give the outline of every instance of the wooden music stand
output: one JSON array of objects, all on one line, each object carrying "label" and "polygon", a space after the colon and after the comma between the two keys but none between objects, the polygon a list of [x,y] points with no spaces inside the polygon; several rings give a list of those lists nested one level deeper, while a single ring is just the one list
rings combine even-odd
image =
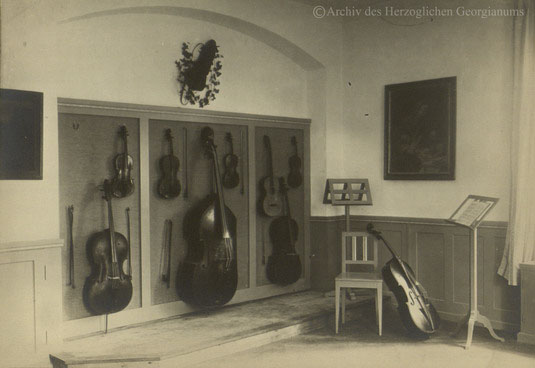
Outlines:
[{"label": "wooden music stand", "polygon": [[331,204],[335,206],[345,205],[346,231],[350,231],[350,206],[357,205],[372,205],[372,201],[371,192],[368,179],[327,179],[326,182],[323,201],[324,204]]},{"label": "wooden music stand", "polygon": [[466,316],[460,320],[452,336],[457,336],[463,326],[468,323],[467,339],[465,349],[470,348],[475,323],[480,323],[487,328],[491,336],[504,343],[504,339],[496,335],[488,318],[480,314],[478,310],[477,299],[477,228],[484,218],[497,202],[499,198],[483,197],[484,196],[469,195],[455,211],[447,221],[451,222],[455,224],[467,227],[471,230],[470,275],[470,293],[469,310]]}]

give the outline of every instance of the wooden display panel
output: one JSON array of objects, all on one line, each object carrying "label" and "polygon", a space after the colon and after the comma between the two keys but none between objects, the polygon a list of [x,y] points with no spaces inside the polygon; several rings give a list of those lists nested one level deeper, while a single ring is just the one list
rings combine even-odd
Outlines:
[{"label": "wooden display panel", "polygon": [[288,184],[288,175],[290,171],[289,158],[296,153],[292,141],[292,137],[296,137],[297,145],[297,152],[302,162],[301,173],[303,177],[303,183],[295,188],[288,187],[288,197],[292,218],[298,223],[298,237],[295,247],[303,267],[301,278],[304,277],[305,266],[308,262],[305,257],[305,243],[304,239],[305,219],[305,177],[306,173],[304,153],[304,130],[298,129],[255,127],[255,164],[256,174],[255,183],[257,187],[256,236],[256,263],[257,287],[270,284],[266,274],[266,267],[269,257],[273,251],[273,245],[269,233],[270,224],[276,218],[265,215],[261,209],[261,202],[263,198],[261,182],[264,177],[270,175],[268,165],[268,152],[264,143],[264,136],[267,135],[270,139],[272,150],[273,174],[275,178],[283,177]]},{"label": "wooden display panel", "polygon": [[[186,255],[188,247],[183,237],[183,221],[188,210],[210,193],[214,184],[211,160],[205,157],[200,141],[200,131],[207,125],[214,130],[220,169],[224,172],[223,160],[230,148],[225,136],[228,131],[233,135],[234,153],[241,159],[238,171],[242,184],[232,189],[224,188],[226,203],[237,217],[238,289],[230,304],[253,300],[310,288],[310,251],[308,228],[310,204],[309,120],[202,110],[59,98],[58,103],[59,118],[61,235],[67,245],[63,258],[63,275],[65,285],[68,279],[68,257],[67,206],[74,205],[74,221],[76,289],[64,286],[65,322],[62,327],[66,337],[74,337],[104,330],[104,325],[110,329],[191,312],[192,307],[179,300],[176,288],[176,276],[179,263]],[[129,130],[129,152],[134,158],[135,193],[127,198],[114,200],[114,212],[118,231],[126,234],[125,208],[130,207],[131,224],[134,297],[127,310],[104,317],[90,317],[82,302],[82,288],[90,268],[85,254],[86,240],[91,232],[100,231],[107,227],[106,204],[95,188],[106,178],[112,178],[115,174],[112,163],[116,154],[121,153],[122,145],[118,137],[118,128],[124,124]],[[265,266],[262,262],[262,253],[266,264],[272,249],[269,236],[269,224],[272,219],[258,213],[259,180],[266,175],[266,161],[263,134],[270,135],[274,154],[275,176],[287,176],[290,171],[288,158],[296,152],[290,138],[296,135],[298,154],[302,161],[303,184],[296,188],[290,188],[289,193],[292,215],[299,225],[299,239],[296,246],[302,265],[301,278],[293,284],[283,287],[271,284],[267,279]],[[158,160],[170,151],[165,135],[165,129],[172,129],[174,154],[180,161],[179,179],[182,187],[180,195],[172,199],[163,199],[155,188],[161,176]],[[170,280],[169,288],[161,279],[160,264],[166,218],[173,221]],[[188,198],[184,198],[185,183],[184,138],[185,127],[187,131]]]},{"label": "wooden display panel", "polygon": [[[126,208],[130,208],[131,247],[133,296],[127,309],[141,307],[140,274],[140,202],[139,139],[139,119],[128,118],[60,113],[58,122],[60,213],[60,235],[67,245],[63,250],[63,279],[64,321],[90,316],[83,303],[82,292],[85,280],[89,276],[91,268],[86,251],[87,241],[90,235],[108,228],[107,204],[102,197],[102,193],[98,188],[106,178],[111,180],[116,174],[114,164],[116,155],[124,152],[123,140],[119,135],[120,126],[125,125],[128,131],[128,150],[134,161],[132,175],[135,187],[134,193],[124,198],[113,198],[113,211],[116,231],[127,237]],[[69,277],[69,234],[67,209],[72,204],[74,208],[73,236],[74,246],[74,288],[67,285]]]},{"label": "wooden display panel", "polygon": [[[230,152],[230,145],[225,139],[227,132],[232,134],[234,151],[243,165],[243,174],[239,163],[237,169],[240,179],[240,185],[231,189],[223,188],[226,204],[236,216],[237,224],[238,289],[249,288],[249,237],[247,147],[247,127],[234,125],[204,124],[162,120],[149,120],[150,197],[151,273],[152,304],[160,304],[179,300],[176,288],[177,281],[176,277],[179,264],[186,257],[188,246],[183,235],[183,222],[188,210],[214,191],[213,163],[206,155],[200,139],[202,127],[209,126],[214,130],[214,141],[216,146],[221,174],[224,173],[224,156]],[[167,129],[171,129],[174,140],[174,154],[180,161],[180,171],[178,177],[182,187],[180,195],[172,199],[165,199],[158,194],[157,185],[162,174],[159,164],[160,158],[169,153],[169,144],[164,135]],[[171,266],[170,287],[161,279],[161,254],[165,241],[165,219],[172,220]],[[187,156],[184,151],[184,133],[187,137]],[[241,192],[241,180],[245,191]],[[183,196],[187,189],[187,199]],[[185,166],[186,156],[188,161]],[[187,176],[185,171],[187,166]]]}]

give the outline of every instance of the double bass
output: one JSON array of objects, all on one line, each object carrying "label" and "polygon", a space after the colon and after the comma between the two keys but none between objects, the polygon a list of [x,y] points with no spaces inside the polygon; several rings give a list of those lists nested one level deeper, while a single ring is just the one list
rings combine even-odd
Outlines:
[{"label": "double bass", "polygon": [[177,275],[177,289],[179,297],[187,303],[199,306],[220,306],[230,301],[234,295],[237,287],[236,230],[236,217],[225,204],[216,148],[213,138],[214,134],[212,128],[206,127],[201,130],[201,141],[213,163],[216,191],[193,207],[186,215],[184,221],[184,236],[188,244],[188,248],[186,258],[179,267]]},{"label": "double bass", "polygon": [[269,257],[266,270],[268,279],[273,283],[284,286],[289,285],[296,282],[301,275],[302,269],[300,258],[295,249],[295,243],[298,238],[298,224],[291,216],[289,201],[288,202],[287,187],[284,178],[279,179],[284,205],[285,203],[286,214],[275,219],[270,225],[269,232],[271,240],[273,244],[273,254]]},{"label": "double bass", "polygon": [[395,295],[398,305],[398,309],[402,322],[411,335],[415,337],[426,337],[430,334],[434,333],[440,324],[440,319],[435,309],[427,297],[427,293],[421,284],[417,281],[413,271],[410,266],[399,257],[385,240],[380,233],[374,229],[373,224],[369,223],[367,226],[367,232],[374,236],[385,244],[393,257],[391,260],[386,263],[382,270],[383,278],[388,287]]},{"label": "double bass", "polygon": [[91,313],[99,315],[113,313],[123,310],[129,303],[132,297],[133,290],[130,276],[125,274],[123,270],[123,264],[127,257],[129,252],[129,245],[127,240],[124,235],[115,231],[112,207],[112,187],[108,180],[105,180],[102,189],[104,193],[104,198],[107,202],[108,208],[108,216],[109,228],[103,231],[95,233],[88,239],[87,246],[87,254],[91,265],[92,271],[85,281],[83,292],[83,299],[87,308]]}]

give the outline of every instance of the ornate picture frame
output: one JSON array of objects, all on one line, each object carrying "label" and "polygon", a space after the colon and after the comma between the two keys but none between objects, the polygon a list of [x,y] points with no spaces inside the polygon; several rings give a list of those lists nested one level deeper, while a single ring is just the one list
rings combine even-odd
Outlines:
[{"label": "ornate picture frame", "polygon": [[385,121],[384,144],[384,180],[455,180],[456,118],[456,77],[443,78],[388,85],[385,86]]},{"label": "ornate picture frame", "polygon": [[37,92],[8,89],[0,89],[0,180],[43,180],[43,159],[42,155],[43,145],[43,93]]}]

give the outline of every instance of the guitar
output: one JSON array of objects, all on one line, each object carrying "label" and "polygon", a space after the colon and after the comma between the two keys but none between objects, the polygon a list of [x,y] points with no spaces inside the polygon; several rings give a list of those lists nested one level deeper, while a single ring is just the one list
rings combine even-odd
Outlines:
[{"label": "guitar", "polygon": [[303,178],[301,173],[301,169],[302,163],[301,159],[298,155],[298,150],[296,138],[295,136],[292,136],[291,141],[292,145],[294,146],[295,152],[289,159],[290,172],[288,175],[288,185],[293,188],[297,188],[302,184]]},{"label": "guitar", "polygon": [[262,191],[263,189],[261,204],[262,212],[268,216],[273,217],[280,215],[282,212],[282,201],[280,195],[279,196],[280,190],[279,181],[274,178],[272,159],[272,151],[270,139],[267,135],[264,135],[264,142],[268,155],[268,167],[269,175],[262,179]]},{"label": "guitar", "polygon": [[435,309],[427,297],[427,293],[421,284],[417,281],[413,271],[408,264],[401,259],[394,251],[381,235],[382,234],[374,229],[373,224],[369,223],[367,227],[367,232],[374,236],[385,244],[393,257],[391,260],[386,263],[382,270],[383,278],[388,287],[394,294],[398,303],[398,311],[404,325],[411,335],[415,337],[425,337],[429,334],[433,334],[440,324],[440,319]]},{"label": "guitar", "polygon": [[238,157],[234,153],[233,146],[233,142],[231,133],[227,133],[225,139],[229,142],[230,146],[230,153],[224,156],[224,163],[225,171],[223,175],[223,186],[230,189],[235,188],[239,184],[240,180],[239,175],[236,170],[238,163]]},{"label": "guitar", "polygon": [[116,176],[112,179],[111,186],[112,193],[115,197],[122,198],[132,194],[134,190],[134,181],[131,175],[133,168],[133,158],[128,153],[128,148],[127,139],[128,133],[125,125],[123,125],[120,130],[119,134],[123,140],[124,144],[124,153],[116,155],[115,162]]},{"label": "guitar", "polygon": [[159,162],[161,171],[163,175],[158,184],[158,191],[159,195],[166,199],[176,198],[180,193],[181,189],[181,185],[177,175],[180,165],[179,159],[174,155],[173,148],[173,137],[170,129],[166,129],[165,136],[169,144],[169,154],[161,158]]}]

